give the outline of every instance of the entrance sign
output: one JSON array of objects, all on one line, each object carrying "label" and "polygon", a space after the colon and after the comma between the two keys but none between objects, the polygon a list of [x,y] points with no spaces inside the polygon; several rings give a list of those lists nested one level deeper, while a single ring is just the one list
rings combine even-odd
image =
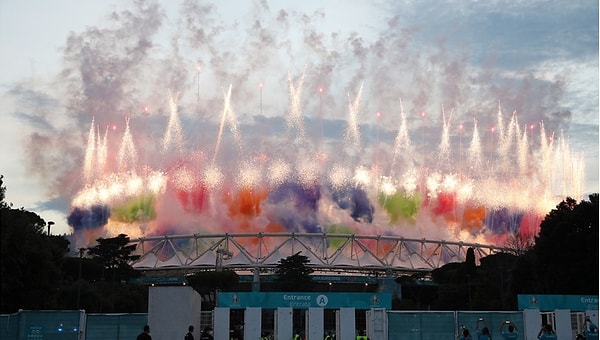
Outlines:
[{"label": "entrance sign", "polygon": [[218,292],[218,307],[240,308],[253,307],[260,307],[269,309],[273,309],[281,307],[289,307],[297,309],[318,308],[334,309],[345,308],[365,309],[378,308],[382,308],[391,309],[392,293],[323,293],[301,292]]},{"label": "entrance sign", "polygon": [[533,309],[547,310],[566,309],[576,311],[597,310],[599,306],[599,300],[598,295],[538,295],[518,294],[518,310]]}]

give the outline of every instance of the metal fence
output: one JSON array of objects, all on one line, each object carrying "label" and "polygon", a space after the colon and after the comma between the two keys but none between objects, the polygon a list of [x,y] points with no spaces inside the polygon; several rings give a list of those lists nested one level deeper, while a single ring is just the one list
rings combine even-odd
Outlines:
[{"label": "metal fence", "polygon": [[[148,322],[148,315],[144,313],[132,314],[87,314],[82,311],[21,311],[14,314],[0,316],[1,324],[0,340],[104,340],[108,339],[121,340],[134,340]],[[494,337],[500,336],[499,326],[506,320],[512,321],[520,331],[524,329],[523,316],[521,312],[492,312],[414,311],[387,311],[387,334],[389,339],[425,340],[454,339],[460,327],[464,325],[470,329],[473,335],[475,331],[475,325],[478,318],[484,318]],[[201,315],[203,327],[212,324],[212,313],[206,312]]]},{"label": "metal fence", "polygon": [[6,340],[99,340],[112,339],[116,340],[135,339],[147,323],[148,318],[146,313],[128,314],[87,314],[83,311],[19,311],[18,313],[0,316],[1,323],[0,328],[0,339]]},{"label": "metal fence", "polygon": [[[425,340],[455,339],[461,327],[464,326],[468,328],[475,339],[475,333],[476,323],[479,318],[483,318],[486,324],[490,330],[493,338],[500,338],[500,327],[504,321],[509,320],[522,332],[524,328],[523,316],[521,312],[469,312],[437,311],[387,311],[388,325],[388,339]],[[485,325],[480,322],[480,329]]]}]

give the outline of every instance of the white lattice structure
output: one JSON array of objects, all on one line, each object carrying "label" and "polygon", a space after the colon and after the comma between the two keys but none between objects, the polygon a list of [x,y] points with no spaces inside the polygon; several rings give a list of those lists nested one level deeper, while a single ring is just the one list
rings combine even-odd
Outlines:
[{"label": "white lattice structure", "polygon": [[492,245],[423,239],[412,239],[393,236],[345,234],[294,233],[238,233],[234,234],[203,234],[159,236],[136,239],[130,242],[138,245],[136,251],[140,258],[132,265],[136,270],[149,271],[230,269],[238,271],[269,271],[276,267],[280,260],[298,252],[308,257],[310,266],[317,272],[383,272],[387,273],[416,272],[427,272],[452,262],[464,262],[468,248],[473,248],[477,262],[482,257],[501,252],[509,252],[510,249]]}]

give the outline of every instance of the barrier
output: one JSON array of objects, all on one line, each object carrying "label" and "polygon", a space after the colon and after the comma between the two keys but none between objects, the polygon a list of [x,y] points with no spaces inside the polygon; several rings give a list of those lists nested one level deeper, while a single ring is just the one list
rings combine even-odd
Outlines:
[{"label": "barrier", "polygon": [[134,339],[142,330],[143,326],[147,324],[148,317],[146,313],[132,314],[87,314],[83,311],[31,311],[27,310],[12,314],[0,315],[0,339],[5,340],[97,340],[104,339],[127,340]]},{"label": "barrier", "polygon": [[[379,308],[374,308],[366,311],[367,332],[371,340],[404,339],[453,339],[462,325],[466,325],[474,335],[477,318],[484,318],[494,338],[498,338],[500,334],[499,328],[503,321],[509,320],[517,326],[520,339],[535,339],[539,325],[544,317],[551,317],[559,320],[555,323],[557,334],[564,334],[561,338],[569,338],[576,330],[578,326],[573,324],[560,322],[561,318],[583,317],[584,313],[591,316],[596,323],[598,312],[590,310],[586,313],[561,310],[546,312],[530,309],[523,311],[396,311]],[[144,325],[148,324],[148,313],[118,314],[87,314],[83,311],[19,311],[19,313],[0,315],[0,340],[98,340],[102,339],[125,340],[134,339],[141,332]],[[310,307],[307,319],[308,327],[307,340],[322,340],[322,312],[314,307]],[[214,322],[220,326],[215,328],[215,339],[229,339],[229,330],[222,326],[229,324],[230,308],[217,307],[214,312]],[[292,308],[284,308],[276,310],[280,340],[285,333],[291,338],[291,322]],[[340,313],[345,313],[341,318],[349,324],[343,324],[344,330],[340,332],[338,339],[354,339],[352,322],[348,320],[354,314],[349,307]],[[259,326],[246,323],[246,328],[254,334],[258,334]],[[158,336],[161,325],[150,325],[157,340],[161,340]],[[260,315],[259,308],[249,307],[253,316]],[[246,316],[248,322],[254,319]],[[313,326],[320,330],[313,330]]]}]

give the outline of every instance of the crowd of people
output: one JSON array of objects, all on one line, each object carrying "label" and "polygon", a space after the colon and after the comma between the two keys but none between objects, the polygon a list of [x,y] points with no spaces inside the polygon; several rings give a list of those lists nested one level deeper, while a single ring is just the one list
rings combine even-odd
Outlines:
[{"label": "crowd of people", "polygon": [[[577,335],[576,340],[594,340],[598,339],[598,328],[591,320],[589,316],[586,316],[582,329]],[[506,320],[500,325],[499,332],[503,340],[508,340],[519,339],[518,327],[511,320]],[[478,318],[475,325],[475,336],[476,340],[491,340],[492,338],[489,326],[484,318]],[[557,335],[550,324],[543,324],[536,337],[540,340],[553,340],[557,339]],[[230,340],[243,340],[243,324],[237,323],[230,332]],[[474,340],[469,329],[466,325],[462,325],[456,337],[459,340]],[[212,327],[208,326],[202,330],[199,340],[214,340],[212,333],[213,331]],[[145,325],[142,332],[137,336],[136,340],[152,340],[150,333],[150,325]],[[184,340],[194,340],[194,326],[190,325],[187,332],[184,337]],[[364,329],[357,332],[356,340],[369,340]],[[296,330],[291,340],[304,340],[305,338],[300,330]],[[264,331],[259,340],[272,340],[273,336],[270,332]],[[324,340],[335,340],[335,334],[331,331],[327,331],[324,336]]]},{"label": "crowd of people", "polygon": [[[591,320],[589,316],[586,316],[582,331],[577,334],[576,340],[593,340],[598,339],[598,328]],[[506,320],[501,325],[499,331],[503,340],[519,339],[518,327],[511,320]],[[486,322],[483,318],[479,318],[476,323],[475,328],[475,336],[476,340],[491,340],[492,338],[490,330]],[[543,324],[537,335],[537,339],[542,340],[553,340],[558,338],[551,324]],[[474,340],[468,327],[464,325],[460,329],[456,339],[460,340]]]},{"label": "crowd of people", "polygon": [[[502,339],[508,340],[513,339],[518,339],[518,329],[516,325],[510,320],[507,320],[501,323],[499,330]],[[476,323],[475,328],[475,336],[477,340],[491,340],[492,338],[490,329],[485,319],[483,318],[479,318]],[[469,329],[467,326],[463,325],[460,329],[459,333],[457,337],[458,340],[474,340]]]}]

